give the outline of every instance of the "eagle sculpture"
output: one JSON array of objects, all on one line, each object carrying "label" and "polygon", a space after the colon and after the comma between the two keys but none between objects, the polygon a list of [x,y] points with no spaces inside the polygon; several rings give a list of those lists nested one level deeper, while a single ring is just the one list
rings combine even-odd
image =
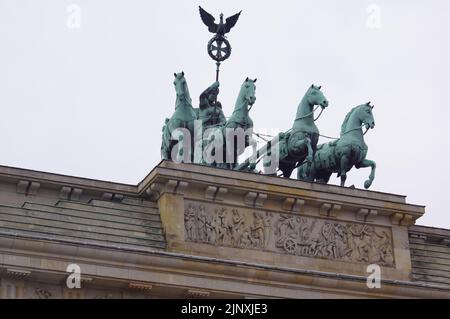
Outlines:
[{"label": "eagle sculpture", "polygon": [[232,29],[235,25],[238,20],[240,15],[242,11],[229,17],[225,19],[225,24],[223,18],[223,13],[220,14],[220,20],[219,24],[215,23],[215,19],[212,15],[207,12],[200,6],[199,7],[200,15],[202,20],[207,27],[209,31],[218,35],[222,37]]}]

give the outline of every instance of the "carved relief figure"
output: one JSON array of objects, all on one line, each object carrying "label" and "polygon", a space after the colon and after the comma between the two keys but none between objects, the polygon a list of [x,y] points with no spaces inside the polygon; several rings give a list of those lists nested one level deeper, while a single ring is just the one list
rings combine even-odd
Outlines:
[{"label": "carved relief figure", "polygon": [[219,209],[221,210],[216,210],[216,216],[215,220],[216,230],[216,243],[220,245],[223,245],[227,240],[228,231],[227,230],[226,213],[226,209],[224,208]]},{"label": "carved relief figure", "polygon": [[244,214],[234,207],[231,211],[224,207],[215,209],[213,214],[211,209],[209,212],[204,205],[197,205],[189,204],[185,212],[185,220],[186,238],[191,241],[199,242],[223,246],[227,246],[247,248],[265,248],[269,244],[271,229],[271,215],[260,212],[255,212],[246,219]]},{"label": "carved relief figure", "polygon": [[199,210],[197,218],[198,228],[198,239],[202,241],[205,241],[207,236],[206,224],[207,222],[207,216],[205,212],[205,208],[203,205],[199,207]]},{"label": "carved relief figure", "polygon": [[258,213],[254,211],[254,222],[252,228],[252,234],[253,244],[258,247],[264,247],[265,237],[265,228],[262,216]]},{"label": "carved relief figure", "polygon": [[348,261],[369,262],[377,262],[384,265],[394,265],[393,255],[391,239],[387,231],[376,232],[375,227],[370,225],[354,224],[332,223],[320,220],[315,220],[311,221],[311,218],[301,217],[289,217],[285,215],[280,215],[275,233],[276,237],[276,247],[290,254],[319,257],[330,259],[335,259]]},{"label": "carved relief figure", "polygon": [[277,224],[277,229],[275,234],[277,235],[276,246],[279,247],[284,247],[287,239],[293,239],[293,240],[297,239],[297,232],[296,230],[298,226],[298,219],[295,217],[291,217],[284,215],[280,215],[280,218]]},{"label": "carved relief figure", "polygon": [[392,247],[389,235],[388,234],[384,229],[380,234],[379,234],[375,232],[375,233],[378,238],[374,241],[375,249],[378,253],[377,257],[380,262],[387,264],[392,264],[393,262],[393,254]]},{"label": "carved relief figure", "polygon": [[187,237],[191,239],[192,240],[196,240],[196,214],[195,209],[193,205],[189,205],[187,212],[185,212],[185,219],[184,217],[185,223],[185,228],[187,233]]},{"label": "carved relief figure", "polygon": [[233,209],[232,212],[232,218],[230,226],[231,240],[232,245],[234,246],[238,244],[240,238],[241,228],[244,223],[244,218],[239,212],[237,209]]},{"label": "carved relief figure", "polygon": [[214,217],[211,215],[207,215],[206,226],[205,230],[206,232],[206,238],[205,242],[210,243],[214,243],[216,240],[215,226]]}]

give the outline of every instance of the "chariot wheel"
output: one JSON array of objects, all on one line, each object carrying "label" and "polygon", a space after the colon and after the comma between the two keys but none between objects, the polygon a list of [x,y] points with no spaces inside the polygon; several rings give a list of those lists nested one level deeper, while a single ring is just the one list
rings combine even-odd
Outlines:
[{"label": "chariot wheel", "polygon": [[225,60],[230,57],[231,53],[231,46],[228,40],[227,40],[223,37],[219,36],[215,36],[208,42],[207,49],[208,53],[211,58],[217,62],[220,62]]},{"label": "chariot wheel", "polygon": [[290,254],[295,254],[297,246],[296,242],[293,240],[288,238],[288,239],[285,240],[284,245],[284,249]]}]

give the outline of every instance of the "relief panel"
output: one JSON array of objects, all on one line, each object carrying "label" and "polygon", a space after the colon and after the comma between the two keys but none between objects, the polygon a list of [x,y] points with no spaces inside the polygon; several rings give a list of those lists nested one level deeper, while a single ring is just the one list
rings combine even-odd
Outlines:
[{"label": "relief panel", "polygon": [[185,201],[184,223],[185,227],[185,239],[192,242],[203,243],[218,246],[260,250],[309,257],[352,262],[373,263],[385,266],[395,266],[394,261],[391,230],[387,227],[374,226],[367,224],[347,222],[311,217],[232,207],[189,201]]}]

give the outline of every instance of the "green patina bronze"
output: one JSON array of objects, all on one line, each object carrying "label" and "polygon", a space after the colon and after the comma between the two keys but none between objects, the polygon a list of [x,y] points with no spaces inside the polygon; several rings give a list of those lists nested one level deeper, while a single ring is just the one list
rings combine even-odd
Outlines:
[{"label": "green patina bronze", "polygon": [[221,12],[219,23],[215,23],[215,18],[209,13],[199,6],[199,10],[200,16],[204,24],[208,27],[208,31],[215,34],[213,38],[208,42],[207,46],[207,50],[208,54],[216,63],[216,81],[219,81],[219,71],[221,62],[229,58],[230,57],[232,48],[229,42],[226,38],[225,34],[229,32],[234,27],[238,20],[241,12],[233,15],[223,20],[223,15]]},{"label": "green patina bronze", "polygon": [[[277,171],[281,171],[283,176],[287,178],[291,176],[293,170],[306,161],[311,164],[315,153],[319,135],[319,130],[315,124],[314,113],[320,107],[322,112],[328,105],[328,101],[323,94],[320,86],[311,85],[298,105],[297,111],[293,126],[289,131],[280,133],[277,138],[269,142],[256,152],[256,158],[262,159],[264,157],[263,167],[271,167],[273,158],[271,152],[278,152],[278,164]],[[238,170],[252,171],[256,164],[248,159],[237,166]],[[268,174],[276,174],[276,170]]]},{"label": "green patina bronze", "polygon": [[[176,93],[175,111],[171,118],[166,118],[162,131],[161,155],[163,159],[173,160],[172,148],[185,138],[180,136],[179,131],[189,134],[190,148],[185,150],[184,145],[176,151],[177,160],[195,162],[213,166],[245,171],[255,171],[256,164],[264,157],[263,168],[275,169],[271,174],[281,171],[281,176],[288,178],[298,166],[297,179],[327,183],[332,173],[337,173],[341,178],[341,186],[345,185],[347,173],[352,167],[371,167],[369,178],[364,184],[365,189],[371,187],[375,174],[375,162],[365,159],[368,149],[363,137],[362,124],[368,129],[375,126],[370,102],[353,108],[347,115],[342,126],[340,138],[335,141],[317,146],[320,134],[314,118],[316,110],[321,108],[319,116],[328,105],[328,101],[321,90],[320,86],[311,85],[299,103],[292,128],[280,134],[261,149],[256,151],[257,142],[253,138],[253,122],[249,115],[250,110],[255,102],[256,81],[247,77],[241,86],[231,117],[227,121],[218,98],[220,84],[218,80],[220,62],[229,57],[231,53],[231,47],[225,36],[237,22],[240,12],[224,20],[221,13],[219,24],[215,23],[215,18],[200,7],[200,16],[210,32],[215,34],[208,44],[208,53],[216,62],[217,66],[215,82],[202,92],[199,98],[199,108],[193,108],[184,72],[175,74],[174,84]],[[255,155],[240,164],[236,161],[248,146],[252,146]],[[275,150],[277,165],[272,165],[273,158],[270,154]],[[241,140],[237,137],[240,133]]]},{"label": "green patina bronze", "polygon": [[319,137],[319,131],[314,121],[314,107],[318,106],[324,109],[328,106],[328,101],[321,90],[320,86],[311,85],[308,89],[298,106],[296,116],[291,130],[285,133],[279,134],[279,148],[280,152],[279,167],[284,177],[290,177],[294,169],[300,165],[306,160],[308,163],[312,162],[318,141]]},{"label": "green patina bronze", "polygon": [[[202,163],[227,168],[235,168],[237,164],[237,158],[244,152],[246,147],[252,145],[256,151],[256,141],[252,139],[253,129],[253,122],[249,115],[249,110],[256,100],[255,93],[256,87],[255,80],[246,78],[242,85],[235,104],[235,108],[230,118],[226,120],[220,104],[217,100],[219,89],[219,82],[215,82],[200,95],[200,106],[197,110],[192,107],[192,102],[185,77],[183,72],[175,74],[174,84],[176,95],[175,111],[170,119],[166,119],[162,130],[161,159],[173,160],[172,148],[183,139],[173,139],[172,133],[179,129],[183,129],[189,133],[191,149],[187,150],[180,148],[180,153],[176,156],[183,156],[182,161],[193,161],[196,143],[200,143],[200,147],[196,146],[204,155],[210,154],[214,155],[219,147],[223,156],[218,155],[221,160],[215,161],[208,158]],[[246,133],[244,143],[235,142],[233,147],[227,147],[227,141],[235,137],[227,135],[236,133],[237,128]],[[197,119],[202,124],[201,129],[193,127]],[[209,134],[204,133],[209,129]],[[216,140],[219,134],[220,140]],[[183,153],[188,151],[189,155]],[[201,136],[194,135],[201,134]]]},{"label": "green patina bronze", "polygon": [[176,93],[175,111],[170,119],[166,119],[163,129],[161,151],[162,159],[172,160],[171,152],[173,147],[178,141],[172,138],[172,132],[178,129],[185,129],[189,131],[191,139],[191,145],[193,144],[194,134],[194,122],[197,118],[196,112],[194,110],[187,83],[183,72],[179,73],[174,73],[174,85]]},{"label": "green patina bronze", "polygon": [[[252,138],[253,130],[253,122],[249,115],[249,111],[257,99],[255,95],[256,87],[255,83],[257,79],[252,80],[247,77],[241,86],[235,105],[234,111],[229,119],[222,126],[218,126],[216,132],[212,132],[212,134],[205,137],[203,144],[205,146],[204,153],[214,155],[216,154],[216,150],[219,146],[223,152],[223,159],[217,163],[210,160],[211,165],[216,166],[233,169],[237,167],[237,159],[245,150],[245,148],[251,145],[256,152],[256,141]],[[234,136],[230,135],[240,131],[246,133],[244,143],[234,143],[234,147],[227,146],[227,142],[234,138]],[[217,132],[220,132],[221,142],[212,142],[213,138],[217,138]]]},{"label": "green patina bronze", "polygon": [[364,141],[364,133],[361,131],[364,124],[366,131],[370,128],[374,128],[375,123],[372,111],[373,107],[370,102],[354,107],[347,115],[341,127],[340,138],[335,141],[320,145],[317,150],[311,169],[307,169],[305,164],[300,167],[298,171],[299,178],[304,178],[306,175],[309,180],[314,180],[323,183],[327,183],[332,173],[337,173],[341,178],[341,186],[344,186],[348,171],[354,166],[358,169],[364,167],[371,167],[371,172],[368,179],[363,183],[366,189],[370,187],[374,179],[376,164],[374,161],[365,158],[368,150],[368,147]]},{"label": "green patina bronze", "polygon": [[195,110],[197,115],[197,119],[201,120],[203,129],[205,130],[211,127],[219,126],[225,124],[226,120],[223,112],[221,103],[217,100],[219,92],[220,82],[216,81],[203,92],[202,93],[199,98],[199,108]]}]

